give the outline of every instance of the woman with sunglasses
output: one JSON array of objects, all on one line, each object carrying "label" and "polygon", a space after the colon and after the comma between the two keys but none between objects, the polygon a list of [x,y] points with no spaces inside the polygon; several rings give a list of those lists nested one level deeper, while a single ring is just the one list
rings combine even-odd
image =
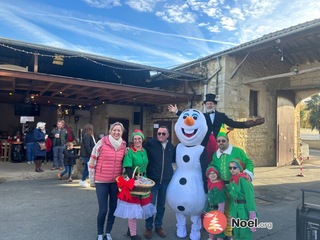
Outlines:
[{"label": "woman with sunglasses", "polygon": [[257,217],[255,201],[253,185],[250,181],[248,181],[247,177],[243,172],[242,174],[243,169],[238,159],[234,159],[230,161],[228,168],[231,174],[230,183],[228,186],[228,190],[230,197],[230,205],[231,225],[233,228],[233,232],[235,239],[249,240],[253,240],[252,232],[255,232],[256,230],[255,226],[250,227],[236,226],[241,221],[247,221],[248,225],[249,222],[254,223],[254,221]]}]

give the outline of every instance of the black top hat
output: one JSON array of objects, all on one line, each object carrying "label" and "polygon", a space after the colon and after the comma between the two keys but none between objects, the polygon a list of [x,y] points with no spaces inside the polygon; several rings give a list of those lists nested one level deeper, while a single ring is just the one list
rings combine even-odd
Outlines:
[{"label": "black top hat", "polygon": [[204,102],[205,103],[209,101],[214,102],[216,105],[217,103],[216,99],[215,101],[216,95],[214,94],[206,94],[206,96]]}]

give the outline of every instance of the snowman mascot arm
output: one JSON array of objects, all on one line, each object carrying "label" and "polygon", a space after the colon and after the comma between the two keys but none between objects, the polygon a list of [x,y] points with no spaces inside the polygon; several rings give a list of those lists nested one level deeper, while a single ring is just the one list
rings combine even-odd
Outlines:
[{"label": "snowman mascot arm", "polygon": [[204,189],[204,191],[207,195],[208,189],[207,184],[206,169],[208,168],[207,155],[205,148],[200,157],[200,161],[202,174],[203,183]]}]

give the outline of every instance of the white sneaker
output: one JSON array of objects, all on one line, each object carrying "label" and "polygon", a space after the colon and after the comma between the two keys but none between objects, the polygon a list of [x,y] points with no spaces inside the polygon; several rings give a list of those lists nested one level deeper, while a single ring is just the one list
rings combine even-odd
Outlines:
[{"label": "white sneaker", "polygon": [[31,161],[26,162],[29,164],[32,164]]},{"label": "white sneaker", "polygon": [[86,188],[87,186],[87,185],[86,181],[84,181],[80,180],[79,184],[81,185],[79,186]]},{"label": "white sneaker", "polygon": [[97,240],[103,240],[103,235],[98,235]]},{"label": "white sneaker", "polygon": [[110,234],[106,234],[106,240],[112,240],[112,238]]}]

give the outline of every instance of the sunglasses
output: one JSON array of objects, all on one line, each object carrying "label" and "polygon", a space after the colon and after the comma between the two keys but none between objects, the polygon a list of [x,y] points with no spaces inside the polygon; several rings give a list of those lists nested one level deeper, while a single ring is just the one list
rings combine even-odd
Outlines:
[{"label": "sunglasses", "polygon": [[168,133],[162,132],[158,132],[157,135],[159,136],[163,135],[161,136],[164,136]]},{"label": "sunglasses", "polygon": [[217,140],[217,143],[221,143],[219,142],[225,143],[227,141],[224,139],[220,140]]},{"label": "sunglasses", "polygon": [[235,170],[239,167],[233,166],[229,166],[228,169],[231,170]]}]

